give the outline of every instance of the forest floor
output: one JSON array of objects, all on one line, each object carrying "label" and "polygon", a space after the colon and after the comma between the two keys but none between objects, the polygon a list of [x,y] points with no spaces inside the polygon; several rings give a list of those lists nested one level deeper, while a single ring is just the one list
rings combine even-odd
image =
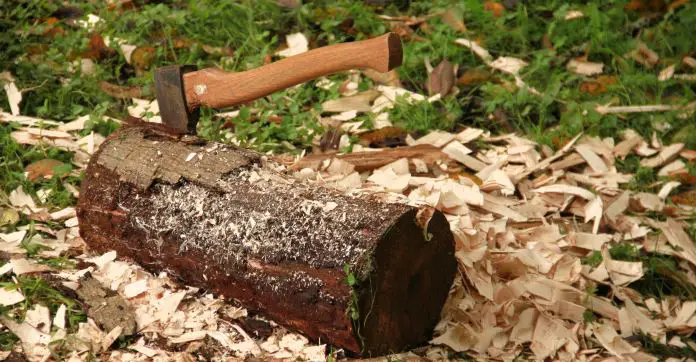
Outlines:
[{"label": "forest floor", "polygon": [[[310,341],[213,294],[183,285],[165,273],[153,275],[113,253],[92,255],[79,235],[75,207],[89,157],[128,115],[160,123],[153,87],[153,69],[166,64],[191,64],[239,72],[325,45],[370,38],[391,31],[401,36],[404,48],[403,66],[387,74],[356,70],[320,78],[232,109],[202,109],[198,135],[211,141],[231,143],[283,157],[300,178],[346,189],[372,189],[415,204],[428,204],[446,213],[456,240],[459,272],[432,341],[398,358],[506,360],[524,359],[593,360],[696,360],[696,118],[696,5],[688,1],[592,1],[575,5],[559,1],[312,1],[121,1],[15,1],[0,12],[0,185],[0,357],[65,360],[316,360],[345,358],[344,351]],[[131,308],[129,323],[106,330],[85,288],[100,289]],[[370,168],[360,164],[360,155],[382,151],[384,163]],[[419,157],[403,158],[388,148],[428,147]]]}]

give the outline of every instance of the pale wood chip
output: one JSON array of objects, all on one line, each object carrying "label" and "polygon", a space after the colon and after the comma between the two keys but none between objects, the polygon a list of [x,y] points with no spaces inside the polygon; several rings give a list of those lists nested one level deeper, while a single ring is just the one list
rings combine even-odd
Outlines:
[{"label": "pale wood chip", "polygon": [[390,168],[385,171],[380,171],[376,170],[367,180],[385,188],[386,190],[400,193],[404,191],[408,186],[410,178],[410,174],[398,175]]},{"label": "pale wood chip", "polygon": [[148,290],[147,279],[142,279],[137,281],[136,281],[125,286],[124,291],[124,296],[127,298],[132,298],[137,296],[143,293]]},{"label": "pale wood chip", "polygon": [[674,189],[675,189],[682,184],[681,183],[676,181],[672,181],[665,183],[658,193],[658,197],[662,200],[664,201]]},{"label": "pale wood chip", "polygon": [[608,218],[612,220],[616,219],[619,215],[623,214],[626,209],[628,208],[630,200],[630,191],[624,191],[621,195],[614,200],[605,210],[605,214]]},{"label": "pale wood chip", "polygon": [[9,290],[3,287],[0,287],[0,305],[5,306],[11,306],[15,304],[19,303],[25,300],[24,295],[17,289]]},{"label": "pale wood chip", "polygon": [[549,168],[552,170],[561,170],[582,164],[586,162],[584,158],[578,153],[572,153],[561,160],[550,164]]},{"label": "pale wood chip", "polygon": [[601,251],[603,246],[610,242],[612,240],[613,236],[609,234],[597,234],[579,232],[570,235],[572,245],[583,249]]},{"label": "pale wood chip", "polygon": [[372,110],[371,102],[381,94],[375,90],[370,90],[368,91],[362,92],[352,96],[339,98],[334,100],[330,100],[322,103],[322,110],[325,112],[344,112],[348,111],[367,112]]},{"label": "pale wood chip", "polygon": [[456,139],[463,144],[466,144],[477,139],[483,135],[485,131],[483,129],[473,128],[466,128],[466,129],[462,131],[456,135]]},{"label": "pale wood chip", "polygon": [[654,105],[630,106],[609,106],[597,105],[595,109],[598,113],[603,114],[633,113],[658,112],[665,112],[681,110],[690,110],[696,107],[696,102],[692,102],[685,106],[669,105],[660,104]]},{"label": "pale wood chip", "polygon": [[639,348],[631,345],[618,335],[613,327],[608,324],[602,324],[592,323],[590,327],[594,335],[604,348],[612,354],[622,359],[626,354],[638,352]]},{"label": "pale wood chip", "polygon": [[658,80],[660,81],[664,81],[668,80],[672,78],[674,74],[676,66],[676,64],[672,64],[661,71],[660,72],[658,76]]},{"label": "pale wood chip", "polygon": [[409,169],[409,164],[407,158],[401,158],[380,168],[374,171],[377,172],[383,172],[391,169],[395,174],[399,175],[403,175],[410,174]]},{"label": "pale wood chip", "polygon": [[567,63],[566,67],[568,70],[580,75],[584,75],[589,76],[597,74],[601,74],[603,71],[604,64],[602,63],[591,62],[574,59],[572,59]]},{"label": "pale wood chip", "polygon": [[642,262],[631,262],[612,260],[611,256],[606,245],[602,249],[602,255],[604,264],[613,283],[620,286],[627,285],[642,278],[644,273]]},{"label": "pale wood chip", "polygon": [[441,148],[446,145],[455,138],[455,135],[448,132],[435,130],[437,131],[432,131],[426,135],[416,140],[416,145],[429,144],[439,148]]},{"label": "pale wood chip", "polygon": [[433,339],[430,343],[435,344],[441,344],[449,347],[458,352],[463,352],[473,348],[476,343],[475,334],[469,325],[455,324],[448,326],[443,334]]},{"label": "pale wood chip", "polygon": [[666,237],[670,245],[678,249],[677,254],[678,255],[689,262],[696,267],[696,246],[689,236],[684,230],[681,224],[669,217],[666,222],[657,223],[658,226]]},{"label": "pale wood chip", "polygon": [[207,336],[208,332],[203,330],[198,331],[194,331],[185,333],[175,338],[170,338],[168,342],[175,344],[187,343],[190,342],[204,339]]},{"label": "pale wood chip", "polygon": [[579,187],[575,186],[568,185],[562,184],[553,185],[545,186],[532,190],[533,192],[540,193],[553,193],[570,194],[581,197],[587,200],[593,200],[596,196],[591,192]]},{"label": "pale wood chip", "polygon": [[66,319],[65,321],[67,308],[65,304],[61,304],[56,313],[53,319],[53,325],[57,327],[59,329],[65,329],[66,323],[65,325]]},{"label": "pale wood chip", "polygon": [[669,176],[675,174],[683,173],[687,173],[686,164],[680,160],[676,160],[670,163],[669,163],[661,168],[658,172],[658,176]]},{"label": "pale wood chip", "polygon": [[648,159],[641,160],[640,164],[644,167],[654,168],[659,166],[670,161],[679,154],[680,151],[684,148],[684,144],[680,143],[676,143],[666,147],[662,149],[658,155],[652,158]]},{"label": "pale wood chip", "polygon": [[308,40],[304,34],[298,32],[298,33],[289,34],[286,37],[287,48],[276,53],[278,55],[282,57],[289,57],[304,53],[308,51]]},{"label": "pale wood chip", "polygon": [[602,173],[610,171],[609,169],[604,161],[594,152],[590,146],[584,144],[576,146],[576,150],[585,160],[588,164],[595,172]]},{"label": "pale wood chip", "polygon": [[567,343],[572,342],[574,344],[572,334],[559,320],[549,318],[541,313],[538,318],[534,331],[534,333],[530,347],[536,358],[543,359],[553,356],[557,350]]},{"label": "pale wood chip", "polygon": [[16,259],[11,259],[10,262],[12,266],[13,273],[16,275],[30,274],[43,272],[52,270],[49,266],[43,264],[39,264],[33,261],[28,260],[23,258],[18,258]]},{"label": "pale wood chip", "polygon": [[485,49],[479,45],[475,42],[467,39],[460,38],[455,40],[456,44],[462,45],[470,49],[477,55],[486,63],[491,62],[493,59],[490,53]]}]

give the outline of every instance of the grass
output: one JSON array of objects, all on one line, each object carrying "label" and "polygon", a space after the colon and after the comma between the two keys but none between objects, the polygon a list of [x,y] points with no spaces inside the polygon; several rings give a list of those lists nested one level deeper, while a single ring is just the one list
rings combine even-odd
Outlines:
[{"label": "grass", "polygon": [[[628,286],[637,291],[642,295],[646,297],[651,297],[661,300],[667,296],[674,296],[688,300],[696,299],[696,288],[689,281],[685,274],[679,267],[679,261],[673,257],[640,250],[634,244],[626,242],[620,242],[610,247],[609,251],[613,260],[643,263],[644,275],[641,279],[631,283]],[[582,260],[583,263],[594,267],[598,266],[603,260],[601,253],[598,251],[594,251]],[[610,290],[604,289],[607,294]]]}]

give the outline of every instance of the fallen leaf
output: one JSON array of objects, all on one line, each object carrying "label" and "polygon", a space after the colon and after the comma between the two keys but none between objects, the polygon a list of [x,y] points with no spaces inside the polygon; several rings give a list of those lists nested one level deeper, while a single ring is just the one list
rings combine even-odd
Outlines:
[{"label": "fallen leaf", "polygon": [[505,8],[503,4],[497,2],[491,1],[486,1],[484,4],[484,10],[490,12],[493,16],[497,18],[502,16],[505,12]]},{"label": "fallen leaf", "polygon": [[635,61],[650,69],[654,67],[659,61],[659,56],[645,44],[640,42],[637,47],[632,53],[632,56]]},{"label": "fallen leaf", "polygon": [[694,206],[696,206],[696,190],[689,190],[676,195],[673,195],[670,199],[673,203],[681,205]]},{"label": "fallen leaf", "polygon": [[416,141],[416,145],[430,144],[436,147],[440,148],[444,146],[452,140],[456,136],[448,132],[444,131],[435,130],[420,138]]},{"label": "fallen leaf", "polygon": [[443,22],[451,27],[455,30],[459,32],[467,32],[466,26],[463,20],[463,16],[461,12],[458,8],[450,8],[441,13],[440,17]]},{"label": "fallen leaf", "polygon": [[398,74],[395,69],[388,72],[379,72],[375,70],[371,69],[362,69],[361,72],[366,76],[376,82],[380,84],[395,87],[401,88],[402,85],[399,78]]},{"label": "fallen leaf", "polygon": [[99,33],[94,32],[89,35],[89,42],[87,48],[79,57],[94,60],[98,60],[106,58],[115,55],[114,49],[108,47],[105,42],[103,38]]},{"label": "fallen leaf", "polygon": [[443,60],[436,66],[430,74],[428,87],[430,95],[439,94],[443,97],[449,93],[454,85],[454,67],[449,61]]},{"label": "fallen leaf", "polygon": [[403,128],[393,127],[385,127],[359,134],[359,143],[364,146],[378,148],[402,146],[406,145],[405,141],[407,133]]},{"label": "fallen leaf", "polygon": [[487,82],[491,77],[491,73],[484,69],[472,68],[463,73],[457,80],[457,84],[461,86],[471,86],[481,84]]},{"label": "fallen leaf", "polygon": [[49,179],[53,176],[55,168],[64,165],[64,163],[60,161],[53,159],[44,159],[35,162],[25,167],[25,172],[29,173],[27,176],[28,180],[33,181],[39,178],[44,178]]},{"label": "fallen leaf", "polygon": [[133,50],[130,55],[130,64],[134,66],[136,70],[143,71],[149,69],[155,59],[156,55],[156,48],[148,46],[138,47]]},{"label": "fallen leaf", "polygon": [[614,76],[605,75],[601,75],[594,80],[587,80],[581,83],[579,88],[581,92],[582,92],[594,95],[598,95],[603,93],[607,91],[607,86],[609,86],[617,83],[617,78]]}]

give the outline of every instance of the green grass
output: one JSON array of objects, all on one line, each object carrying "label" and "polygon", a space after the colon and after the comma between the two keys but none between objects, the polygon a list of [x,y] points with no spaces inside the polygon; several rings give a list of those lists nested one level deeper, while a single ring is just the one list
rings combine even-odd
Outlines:
[{"label": "green grass", "polygon": [[[643,262],[644,276],[640,279],[628,285],[646,297],[653,297],[660,300],[667,296],[675,296],[689,300],[696,299],[696,288],[689,281],[685,274],[678,266],[678,260],[671,256],[656,254],[649,250],[643,251],[639,250],[635,244],[626,242],[621,242],[610,247],[609,251],[613,260],[633,262]],[[599,265],[603,259],[600,251],[594,251],[582,260],[582,263],[595,267]]]}]

